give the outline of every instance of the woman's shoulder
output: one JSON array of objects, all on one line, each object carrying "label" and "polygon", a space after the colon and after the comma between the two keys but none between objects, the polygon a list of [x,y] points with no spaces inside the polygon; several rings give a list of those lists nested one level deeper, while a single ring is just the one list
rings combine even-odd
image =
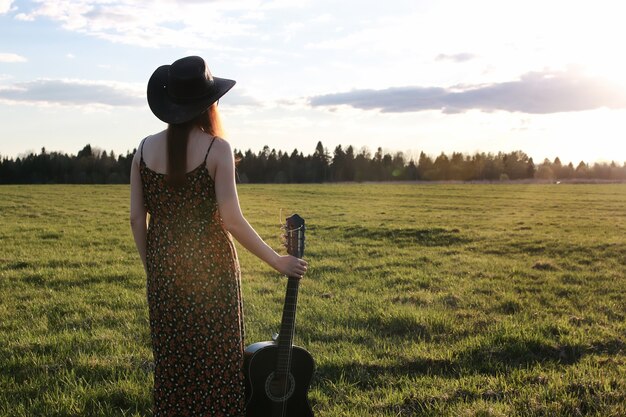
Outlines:
[{"label": "woman's shoulder", "polygon": [[138,163],[141,157],[145,155],[145,149],[151,148],[157,142],[161,140],[165,137],[166,130],[159,132],[145,137],[140,140],[138,146],[136,147],[136,151],[134,156],[134,160]]},{"label": "woman's shoulder", "polygon": [[211,152],[216,151],[214,152],[222,156],[225,155],[232,153],[232,149],[230,144],[228,141],[223,138],[219,136],[215,136],[213,140],[213,142],[211,146]]},{"label": "woman's shoulder", "polygon": [[139,147],[136,149],[140,150],[147,149],[151,148],[165,140],[166,140],[166,130],[149,135],[144,138],[140,141]]},{"label": "woman's shoulder", "polygon": [[164,130],[147,136],[142,139],[141,138],[140,144],[146,144],[156,142],[161,140],[166,137],[166,130]]}]

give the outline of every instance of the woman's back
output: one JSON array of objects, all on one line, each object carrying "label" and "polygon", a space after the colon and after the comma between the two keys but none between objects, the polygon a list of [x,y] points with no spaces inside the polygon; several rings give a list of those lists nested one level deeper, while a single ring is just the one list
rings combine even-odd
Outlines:
[{"label": "woman's back", "polygon": [[[154,135],[148,137],[144,140],[142,148],[142,156],[147,166],[155,172],[163,174],[167,173],[167,132],[165,130]],[[191,133],[188,140],[186,158],[186,172],[189,172],[198,167],[204,160],[208,149],[211,145],[212,137],[196,128]],[[207,157],[207,167],[212,175],[215,171],[215,160],[211,156],[209,151],[209,157]],[[221,139],[215,138],[219,141]]]},{"label": "woman's back", "polygon": [[208,221],[219,221],[215,191],[215,186],[213,178],[209,173],[208,163],[210,152],[217,138],[205,134],[199,135],[193,135],[195,140],[189,142],[187,160],[191,160],[193,167],[186,170],[184,185],[176,186],[170,185],[166,173],[167,169],[166,158],[163,154],[165,147],[165,135],[158,134],[145,139],[140,146],[140,170],[143,186],[144,203],[148,212],[151,216],[151,221],[175,223],[185,219],[189,219],[201,222]]}]

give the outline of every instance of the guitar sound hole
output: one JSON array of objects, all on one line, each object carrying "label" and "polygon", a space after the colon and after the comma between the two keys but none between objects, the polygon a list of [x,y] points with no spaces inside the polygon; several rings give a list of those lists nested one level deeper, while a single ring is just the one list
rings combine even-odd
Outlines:
[{"label": "guitar sound hole", "polygon": [[290,372],[287,377],[276,377],[274,371],[266,378],[265,388],[266,394],[269,399],[276,402],[282,402],[290,398],[295,389],[295,381],[293,376]]}]

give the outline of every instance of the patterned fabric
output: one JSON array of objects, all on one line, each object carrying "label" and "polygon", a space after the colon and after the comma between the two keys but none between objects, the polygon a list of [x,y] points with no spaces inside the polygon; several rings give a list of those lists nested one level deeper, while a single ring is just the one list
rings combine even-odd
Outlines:
[{"label": "patterned fabric", "polygon": [[225,231],[217,207],[214,183],[206,167],[206,161],[186,175],[187,183],[177,190],[167,184],[165,176],[148,168],[143,160],[142,143],[140,171],[143,184],[144,202],[150,217],[147,238],[147,292],[152,346],[155,364],[153,399],[153,412],[155,417],[201,416],[205,417],[242,416],[244,412],[243,339],[243,318],[238,257],[230,235]]}]

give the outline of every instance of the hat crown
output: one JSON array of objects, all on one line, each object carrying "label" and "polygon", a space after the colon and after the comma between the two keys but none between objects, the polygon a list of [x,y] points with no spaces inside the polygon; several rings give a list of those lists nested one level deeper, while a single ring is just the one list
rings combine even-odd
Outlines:
[{"label": "hat crown", "polygon": [[168,75],[167,90],[168,94],[174,101],[181,102],[201,98],[211,93],[214,82],[212,75],[205,62],[201,57],[195,56],[190,56],[175,61],[169,68]]},{"label": "hat crown", "polygon": [[170,124],[184,123],[193,119],[207,109],[235,85],[235,80],[212,76],[204,60],[197,56],[189,56],[178,60],[170,65],[161,65],[153,73],[148,82],[147,91],[147,98],[150,109],[160,120]]}]

